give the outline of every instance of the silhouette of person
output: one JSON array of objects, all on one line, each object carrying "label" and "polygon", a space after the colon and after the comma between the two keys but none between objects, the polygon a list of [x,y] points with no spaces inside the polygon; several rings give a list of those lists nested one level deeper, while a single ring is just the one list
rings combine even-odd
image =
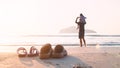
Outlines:
[{"label": "silhouette of person", "polygon": [[82,40],[84,42],[85,48],[86,46],[86,42],[84,37],[85,31],[85,27],[86,21],[85,20],[86,18],[81,12],[80,17],[77,17],[75,23],[79,26],[77,28],[79,29],[79,33],[80,45],[82,48]]}]

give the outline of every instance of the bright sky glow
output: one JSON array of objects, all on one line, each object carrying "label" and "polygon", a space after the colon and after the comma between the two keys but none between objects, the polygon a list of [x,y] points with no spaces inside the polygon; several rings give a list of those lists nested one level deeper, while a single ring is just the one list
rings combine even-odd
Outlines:
[{"label": "bright sky glow", "polygon": [[41,34],[56,33],[60,31],[58,30],[71,26],[76,26],[75,22],[75,18],[81,13],[83,13],[87,18],[86,30],[87,29],[89,29],[94,30],[99,33],[106,34],[120,34],[120,18],[120,7],[119,9],[120,4],[120,0],[0,0],[0,35],[2,35],[6,34],[6,35],[10,34],[14,35],[19,34]]}]

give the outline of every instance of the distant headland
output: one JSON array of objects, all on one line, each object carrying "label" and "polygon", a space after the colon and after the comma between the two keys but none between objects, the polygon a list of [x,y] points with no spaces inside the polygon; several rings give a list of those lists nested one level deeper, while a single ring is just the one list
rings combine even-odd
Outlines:
[{"label": "distant headland", "polygon": [[[71,27],[67,27],[60,30],[59,33],[78,33],[78,29],[76,29],[76,26],[69,26]],[[85,32],[88,33],[98,33],[96,31],[88,29],[86,29]]]}]

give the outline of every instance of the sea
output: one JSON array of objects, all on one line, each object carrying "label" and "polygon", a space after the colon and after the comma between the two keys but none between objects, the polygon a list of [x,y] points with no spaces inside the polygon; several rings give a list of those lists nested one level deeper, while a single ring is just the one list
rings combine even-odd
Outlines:
[{"label": "sea", "polygon": [[[7,45],[12,46],[22,46],[20,45],[29,46],[34,45],[38,46],[42,46],[44,44],[49,43],[53,45],[59,44],[63,44],[65,46],[77,46],[81,43],[79,41],[78,34],[76,33],[68,33],[70,34],[66,33],[68,34],[62,33],[64,34],[51,34],[35,35],[24,35],[4,36],[0,37],[0,46],[9,46]],[[94,46],[98,44],[101,46],[120,46],[120,35],[113,35],[97,34],[86,34],[85,37],[87,45],[88,46]]]}]

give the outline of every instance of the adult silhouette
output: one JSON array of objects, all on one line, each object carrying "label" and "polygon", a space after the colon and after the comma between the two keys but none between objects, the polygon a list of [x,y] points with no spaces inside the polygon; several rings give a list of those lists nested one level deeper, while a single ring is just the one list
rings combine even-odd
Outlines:
[{"label": "adult silhouette", "polygon": [[84,37],[85,35],[85,27],[86,21],[85,20],[86,18],[81,12],[80,17],[77,17],[75,23],[79,26],[77,28],[79,29],[79,33],[80,45],[82,48],[82,40],[84,42],[85,48],[86,46],[86,42]]}]

